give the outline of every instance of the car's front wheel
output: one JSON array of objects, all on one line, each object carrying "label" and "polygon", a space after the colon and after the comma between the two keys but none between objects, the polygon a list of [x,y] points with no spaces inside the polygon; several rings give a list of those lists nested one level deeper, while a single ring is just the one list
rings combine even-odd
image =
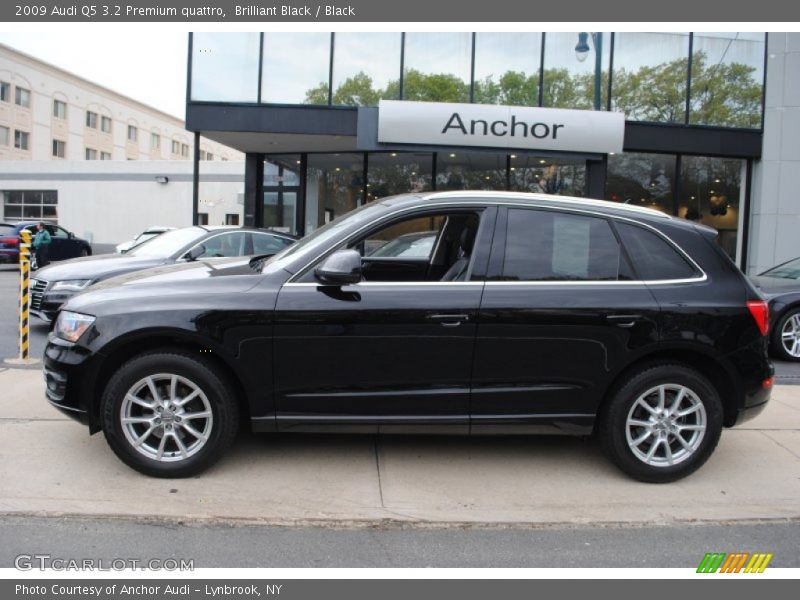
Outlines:
[{"label": "car's front wheel", "polygon": [[607,455],[620,469],[632,477],[641,481],[656,483],[670,482],[687,476],[703,465],[713,452],[719,440],[722,428],[723,415],[721,402],[717,391],[707,378],[695,370],[680,364],[654,364],[635,372],[613,392],[608,405],[601,415],[598,430],[601,443]]},{"label": "car's front wheel", "polygon": [[211,362],[177,350],[142,354],[125,363],[109,381],[102,399],[103,430],[107,441],[118,457],[131,467],[145,474],[158,477],[185,477],[194,475],[206,469],[218,460],[235,438],[238,428],[239,411],[227,380]]}]

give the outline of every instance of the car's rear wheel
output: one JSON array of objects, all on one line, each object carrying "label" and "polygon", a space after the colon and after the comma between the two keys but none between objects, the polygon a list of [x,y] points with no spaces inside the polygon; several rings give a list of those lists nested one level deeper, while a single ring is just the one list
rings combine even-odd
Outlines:
[{"label": "car's rear wheel", "polygon": [[103,430],[109,445],[126,464],[145,474],[158,477],[187,477],[201,472],[218,460],[234,439],[238,428],[239,412],[226,378],[211,362],[181,351],[168,351],[143,354],[125,363],[109,381],[102,400]]},{"label": "car's rear wheel", "polygon": [[778,358],[789,361],[800,362],[800,308],[796,308],[788,311],[778,320],[772,334],[771,347],[774,355]]},{"label": "car's rear wheel", "polygon": [[656,483],[670,482],[689,475],[703,465],[713,452],[721,434],[723,417],[721,401],[715,388],[704,376],[695,370],[680,364],[663,363],[648,366],[636,372],[613,392],[608,405],[601,415],[598,430],[602,446],[609,457],[620,469],[632,477],[641,481]]}]

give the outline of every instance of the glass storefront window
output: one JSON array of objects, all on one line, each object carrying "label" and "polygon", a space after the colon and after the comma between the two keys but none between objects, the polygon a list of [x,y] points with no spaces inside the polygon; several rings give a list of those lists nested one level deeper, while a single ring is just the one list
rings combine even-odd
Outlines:
[{"label": "glass storefront window", "polygon": [[438,102],[469,102],[470,96],[472,37],[471,33],[451,32],[440,33],[420,32],[408,32],[405,37],[403,99],[408,100]]},{"label": "glass storefront window", "polygon": [[308,162],[306,186],[306,234],[310,233],[320,226],[354,209],[361,204],[364,193],[363,166],[363,155],[354,153],[337,153],[333,154],[308,154]]},{"label": "glass storefront window", "polygon": [[684,156],[681,162],[681,178],[679,210],[678,216],[711,226],[719,231],[718,241],[731,258],[735,259],[740,216],[739,208],[742,200],[744,160],[707,157]]},{"label": "glass storefront window", "polygon": [[[581,109],[592,109],[594,105],[594,97],[597,80],[595,47],[592,35],[587,35],[588,53],[579,53],[575,50],[582,39],[581,32],[565,32],[551,33],[547,32],[545,36],[543,88],[542,94],[543,106],[550,107]],[[607,106],[606,96],[610,50],[610,34],[598,32],[602,46],[602,56],[599,78],[601,97],[601,110]]]},{"label": "glass storefront window", "polygon": [[676,156],[640,153],[624,153],[608,156],[606,199],[627,204],[643,206],[672,214],[675,182]]},{"label": "glass storefront window", "polygon": [[300,188],[300,174],[302,161],[300,155],[272,155],[265,158],[263,174],[263,218],[261,226],[293,234],[298,233],[297,211]]},{"label": "glass storefront window", "polygon": [[528,106],[538,106],[538,99],[541,45],[541,33],[525,33],[507,32],[502,33],[478,32],[475,38],[475,68],[474,103]]},{"label": "glass storefront window", "polygon": [[377,106],[379,99],[399,99],[399,85],[401,42],[401,33],[394,33],[347,32],[334,34],[333,92],[332,103],[336,105],[369,106]]},{"label": "glass storefront window", "polygon": [[761,33],[747,32],[726,33],[695,33],[693,40],[690,113],[690,123],[697,124],[750,128],[760,128],[764,71],[765,35]]},{"label": "glass storefront window", "polygon": [[371,201],[392,195],[410,192],[421,192],[431,190],[432,174],[432,163],[433,155],[429,153],[393,153],[372,153],[368,155],[368,164],[367,201]]},{"label": "glass storefront window", "polygon": [[265,103],[306,104],[328,104],[331,34],[322,32],[269,32],[264,34],[261,101]]},{"label": "glass storefront window", "polygon": [[614,51],[614,66],[612,82],[612,110],[625,112],[627,120],[684,123],[686,114],[686,88],[688,76],[689,33],[640,33],[620,32],[615,34]]},{"label": "glass storefront window", "polygon": [[258,102],[258,59],[260,39],[260,33],[211,33],[199,32],[193,34],[192,43],[191,86],[191,101],[242,102]]},{"label": "glass storefront window", "polygon": [[523,156],[510,154],[510,187],[511,191],[542,193],[576,196],[584,196],[586,185],[586,160],[573,160],[558,158],[535,156]]},{"label": "glass storefront window", "polygon": [[460,152],[445,153],[437,154],[436,190],[440,191],[449,190],[507,190],[506,170],[507,164],[507,154]]}]

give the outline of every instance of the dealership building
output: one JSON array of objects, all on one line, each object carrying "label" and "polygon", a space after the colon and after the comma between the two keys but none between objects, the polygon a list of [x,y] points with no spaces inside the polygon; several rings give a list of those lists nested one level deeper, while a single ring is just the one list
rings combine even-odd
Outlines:
[{"label": "dealership building", "polygon": [[[800,170],[800,33],[463,32],[433,33],[195,33],[189,38],[186,128],[199,135],[245,153],[244,224],[281,228],[302,235],[361,205],[398,192],[443,190],[512,190],[584,196],[649,207],[711,226],[720,231],[719,243],[741,267],[752,273],[799,255],[800,198],[793,178]],[[201,197],[203,164],[194,152],[195,199]]]}]

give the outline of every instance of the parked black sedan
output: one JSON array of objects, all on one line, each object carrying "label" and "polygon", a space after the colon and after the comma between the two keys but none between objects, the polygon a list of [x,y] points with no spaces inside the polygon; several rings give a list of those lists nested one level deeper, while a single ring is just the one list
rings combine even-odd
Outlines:
[{"label": "parked black sedan", "polygon": [[[52,405],[104,434],[113,451],[129,466],[155,477],[181,477],[197,474],[217,460],[234,440],[241,418],[262,432],[320,432],[494,434],[596,434],[609,457],[627,474],[648,482],[669,482],[696,471],[714,451],[722,430],[757,415],[768,403],[773,381],[766,340],[768,322],[767,303],[715,242],[715,230],[647,209],[602,201],[498,192],[445,192],[385,198],[368,204],[318,230],[268,260],[233,265],[199,261],[101,284],[71,299],[60,312],[45,351],[46,394]],[[424,255],[375,257],[365,250],[410,233],[436,231],[436,240]]]},{"label": "parked black sedan", "polygon": [[771,323],[770,350],[775,357],[789,361],[800,362],[800,257],[774,267],[756,276],[751,278],[770,304]]},{"label": "parked black sedan", "polygon": [[77,259],[39,269],[31,283],[31,313],[48,322],[52,320],[63,303],[92,284],[126,273],[163,265],[209,258],[275,254],[293,243],[297,239],[292,236],[267,230],[253,228],[196,226],[173,230],[162,234],[138,246],[125,254],[111,254]]},{"label": "parked black sedan", "polygon": [[[91,256],[92,252],[91,244],[86,240],[78,237],[73,233],[53,223],[45,222],[45,227],[50,234],[51,242],[49,249],[49,257],[51,261],[59,261],[79,257]],[[20,221],[22,222],[0,224],[0,263],[19,263],[19,253],[20,231],[25,230],[30,232],[31,236],[35,235],[36,227],[39,221]]]}]

